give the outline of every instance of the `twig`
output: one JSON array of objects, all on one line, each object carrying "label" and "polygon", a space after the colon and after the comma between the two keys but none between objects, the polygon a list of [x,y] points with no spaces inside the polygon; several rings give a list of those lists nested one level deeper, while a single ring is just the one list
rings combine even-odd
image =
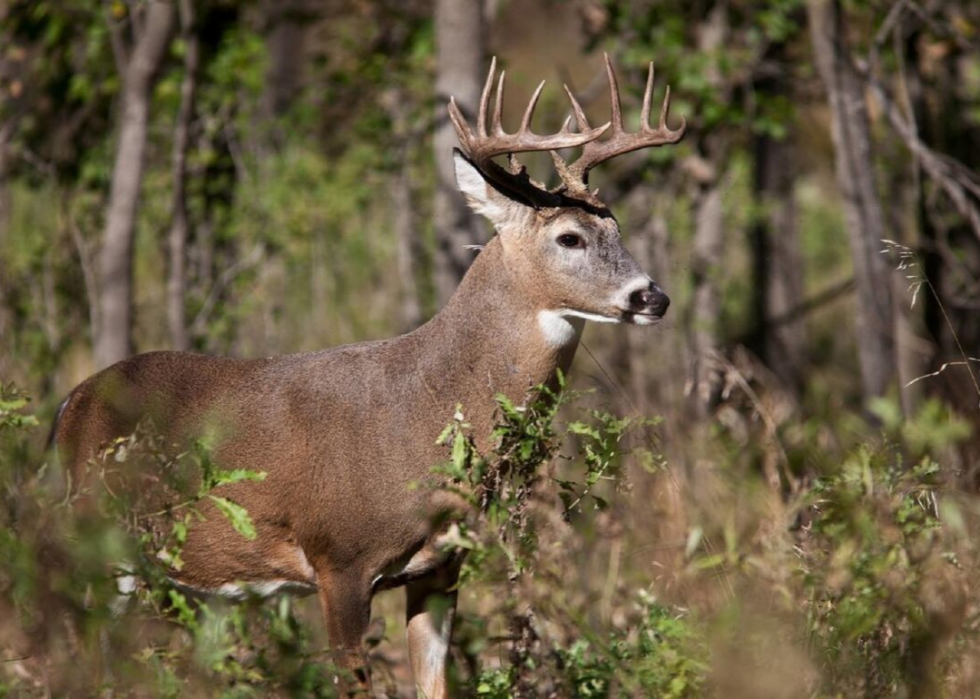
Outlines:
[{"label": "twig", "polygon": [[869,52],[869,62],[873,65],[877,65],[877,57],[879,49],[884,43],[888,36],[892,31],[906,6],[906,0],[898,0],[892,7],[875,36],[875,37]]},{"label": "twig", "polygon": [[934,34],[941,36],[950,40],[963,50],[970,52],[975,52],[980,51],[980,44],[973,43],[951,28],[940,25],[921,5],[913,0],[904,0],[905,5],[925,23]]},{"label": "twig", "polygon": [[122,30],[122,22],[115,19],[112,15],[111,3],[107,2],[103,2],[104,17],[109,30],[110,42],[114,61],[117,72],[120,76],[125,76],[129,60],[128,52],[123,39]]},{"label": "twig", "polygon": [[938,370],[920,376],[906,383],[905,386],[907,388],[924,379],[936,377],[942,374],[949,366],[969,366],[970,361],[980,363],[980,358],[968,357],[966,361],[952,361],[944,363]]},{"label": "twig", "polygon": [[[611,376],[586,344],[582,341],[581,345],[612,386],[617,389],[628,407],[633,414],[640,415],[639,410],[622,385]],[[724,588],[729,600],[737,599],[735,589],[727,570],[723,568],[720,572],[724,582]],[[665,472],[671,485],[679,493],[681,489],[679,481],[671,469],[666,469]],[[709,555],[715,554],[714,546],[708,537],[703,537],[701,545]],[[648,439],[648,443],[653,440]]]},{"label": "twig", "polygon": [[[756,412],[762,419],[771,441],[776,447],[784,477],[791,493],[796,494],[799,489],[799,482],[793,475],[790,469],[789,458],[778,432],[778,426],[774,418],[759,396],[739,369],[720,352],[716,350],[713,354],[712,359],[723,366],[729,376],[734,376],[736,382],[751,403]],[[765,475],[773,487],[780,488],[779,474],[770,472]],[[764,467],[767,472],[771,470]]]},{"label": "twig", "polygon": [[[945,363],[938,371],[917,378],[909,382],[906,387],[910,386],[923,378],[939,375],[949,366],[966,366],[977,396],[980,398],[980,381],[971,363],[979,360],[967,355],[954,326],[946,310],[945,305],[938,292],[929,278],[925,273],[916,253],[909,247],[884,238],[885,248],[882,253],[892,252],[897,254],[899,259],[897,270],[906,272],[906,278],[913,282],[909,289],[914,291],[912,300],[913,306],[919,290],[924,286],[928,289],[941,313],[962,360]],[[918,274],[913,272],[914,267],[920,270]]]},{"label": "twig", "polygon": [[773,318],[768,321],[770,326],[776,327],[793,323],[821,307],[852,291],[856,283],[854,277],[850,277],[831,286],[819,292],[814,296],[802,302],[784,313]]},{"label": "twig", "polygon": [[5,663],[9,663],[22,662],[22,661],[31,659],[35,656],[29,655],[23,656],[1,659],[0,662]]},{"label": "twig", "polygon": [[89,318],[91,335],[94,340],[100,326],[100,308],[98,302],[98,281],[89,253],[89,249],[71,211],[71,205],[68,201],[64,205],[67,225],[72,242],[78,256],[81,269],[83,282],[89,307]]},{"label": "twig", "polygon": [[198,335],[202,334],[209,319],[215,305],[223,292],[234,280],[237,276],[258,263],[262,257],[263,247],[260,243],[255,245],[248,255],[238,260],[224,271],[213,284],[204,303],[195,318],[191,326],[194,334]]},{"label": "twig", "polygon": [[[937,291],[929,279],[923,273],[923,277],[927,286],[943,316],[945,322],[966,366],[978,398],[980,398],[980,382],[970,362],[971,360],[976,361],[975,359],[968,356],[964,349],[943,303]],[[942,372],[943,367],[938,371]]]},{"label": "twig", "polygon": [[902,138],[911,152],[919,158],[923,168],[935,182],[941,186],[957,210],[969,223],[976,237],[980,240],[980,207],[976,204],[980,197],[980,184],[969,170],[956,160],[936,152],[921,141],[908,121],[901,116],[897,107],[886,89],[872,73],[866,61],[856,60],[853,67],[865,81],[891,125]]}]

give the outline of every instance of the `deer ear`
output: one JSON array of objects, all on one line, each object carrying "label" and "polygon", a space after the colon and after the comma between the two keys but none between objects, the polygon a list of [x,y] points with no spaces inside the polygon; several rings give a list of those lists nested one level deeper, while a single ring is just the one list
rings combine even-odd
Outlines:
[{"label": "deer ear", "polygon": [[457,185],[466,198],[468,204],[473,211],[486,217],[499,230],[505,223],[514,221],[514,216],[519,214],[518,210],[526,207],[501,193],[491,184],[487,180],[483,175],[458,149],[454,149],[454,162]]}]

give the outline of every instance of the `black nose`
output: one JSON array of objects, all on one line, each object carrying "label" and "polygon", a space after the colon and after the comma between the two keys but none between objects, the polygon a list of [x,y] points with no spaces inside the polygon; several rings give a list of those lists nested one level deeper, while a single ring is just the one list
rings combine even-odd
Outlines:
[{"label": "black nose", "polygon": [[665,313],[670,303],[670,299],[655,283],[651,282],[647,288],[638,290],[631,294],[629,300],[631,310],[637,313],[642,313],[662,317]]}]

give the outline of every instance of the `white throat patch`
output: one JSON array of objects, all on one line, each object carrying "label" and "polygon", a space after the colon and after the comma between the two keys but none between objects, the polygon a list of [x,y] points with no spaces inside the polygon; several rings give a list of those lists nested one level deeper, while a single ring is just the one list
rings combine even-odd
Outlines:
[{"label": "white throat patch", "polygon": [[567,318],[565,311],[542,310],[537,315],[538,325],[547,344],[552,347],[564,347],[576,340],[580,334],[584,324],[580,318]]}]

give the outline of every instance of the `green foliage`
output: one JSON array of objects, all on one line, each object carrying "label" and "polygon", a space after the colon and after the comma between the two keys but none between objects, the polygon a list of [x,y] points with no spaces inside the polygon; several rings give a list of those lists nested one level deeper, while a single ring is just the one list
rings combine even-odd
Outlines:
[{"label": "green foliage", "polygon": [[[462,571],[463,583],[515,584],[536,574],[547,574],[549,538],[555,536],[540,516],[543,509],[559,509],[565,521],[610,507],[609,496],[626,491],[625,462],[632,455],[645,470],[659,471],[663,459],[647,449],[627,449],[629,439],[658,424],[659,420],[618,417],[602,410],[578,408],[586,393],[566,390],[563,377],[559,375],[556,390],[540,385],[530,392],[524,405],[517,405],[505,396],[497,396],[498,411],[491,452],[484,456],[475,447],[470,430],[460,410],[438,440],[451,449],[451,460],[434,471],[448,480],[441,487],[463,498],[482,518],[465,518],[452,526],[449,543],[469,552]],[[670,697],[695,696],[704,681],[707,660],[703,634],[683,616],[658,603],[643,590],[634,597],[631,623],[625,628],[597,632],[574,610],[529,600],[536,614],[545,615],[549,623],[575,629],[562,637],[515,643],[507,666],[482,670],[471,681],[471,692],[480,697],[511,697],[557,690],[561,696],[595,697],[648,695]],[[536,638],[537,631],[527,626],[527,614],[515,600],[500,611],[505,624]],[[583,418],[564,423],[559,415],[577,407]],[[560,453],[563,443],[575,445],[573,455]]]},{"label": "green foliage", "polygon": [[[625,52],[626,60],[633,65],[643,66],[656,56],[658,71],[672,76],[677,112],[695,116],[698,130],[712,130],[721,127],[743,127],[747,121],[755,132],[783,138],[792,119],[791,104],[784,98],[767,98],[757,101],[746,81],[752,79],[755,67],[765,53],[800,38],[803,30],[800,20],[803,0],[746,0],[724,7],[723,44],[707,48],[701,45],[697,32],[704,32],[704,9],[682,2],[622,2],[608,0],[605,4],[610,17],[606,33],[620,42],[623,35],[631,36]],[[744,90],[753,100],[731,99],[733,93],[739,94]]]},{"label": "green foliage", "polygon": [[637,623],[624,631],[614,631],[603,641],[576,640],[569,648],[558,649],[558,653],[574,697],[652,696],[670,699],[699,696],[705,682],[708,654],[702,632],[687,619],[659,604],[648,593],[641,591],[634,602],[640,615]]},{"label": "green foliage", "polygon": [[804,540],[803,583],[810,596],[810,627],[814,643],[827,655],[828,685],[845,687],[854,682],[854,675],[874,678],[875,694],[897,681],[910,686],[920,671],[917,642],[930,633],[929,596],[936,592],[927,588],[928,578],[945,576],[942,568],[956,568],[944,541],[939,511],[941,488],[940,466],[928,457],[909,468],[895,450],[861,447],[842,464],[839,473],[817,481],[807,498],[812,519],[809,535]]},{"label": "green foliage", "polygon": [[[556,422],[560,411],[584,396],[583,392],[566,390],[564,377],[559,373],[555,390],[546,385],[536,387],[529,393],[526,405],[516,405],[505,395],[497,395],[498,419],[491,436],[492,453],[485,456],[477,450],[468,425],[459,407],[452,423],[439,436],[438,443],[451,446],[451,461],[435,468],[435,473],[449,477],[449,482],[442,487],[460,496],[475,510],[481,513],[486,526],[481,533],[473,529],[472,523],[459,522],[454,530],[453,544],[471,552],[462,570],[464,579],[486,570],[493,551],[504,554],[512,567],[511,574],[520,574],[530,569],[536,546],[536,534],[529,511],[536,491],[541,485],[544,467],[557,459],[562,444],[567,440],[577,445],[576,454],[561,460],[577,462],[582,473],[576,474],[570,468],[547,478],[555,485],[562,507],[563,518],[567,521],[588,502],[596,509],[608,507],[607,498],[600,494],[603,485],[611,485],[614,490],[625,489],[626,481],[621,469],[623,460],[630,452],[621,445],[629,435],[657,424],[658,420],[642,418],[621,418],[600,410],[586,410],[586,421],[573,421],[561,427]],[[648,449],[636,449],[645,464],[656,464],[659,460]],[[491,540],[483,539],[491,531]]]},{"label": "green foliage", "polygon": [[913,457],[923,457],[929,454],[939,454],[968,439],[972,433],[971,424],[962,417],[955,414],[945,403],[933,397],[923,402],[916,413],[906,419],[896,401],[880,398],[871,400],[870,409],[882,422],[883,429],[892,441],[903,444]]},{"label": "green foliage", "polygon": [[38,426],[38,422],[35,416],[22,412],[29,402],[29,398],[13,386],[0,382],[0,433],[8,430],[15,431]]}]

